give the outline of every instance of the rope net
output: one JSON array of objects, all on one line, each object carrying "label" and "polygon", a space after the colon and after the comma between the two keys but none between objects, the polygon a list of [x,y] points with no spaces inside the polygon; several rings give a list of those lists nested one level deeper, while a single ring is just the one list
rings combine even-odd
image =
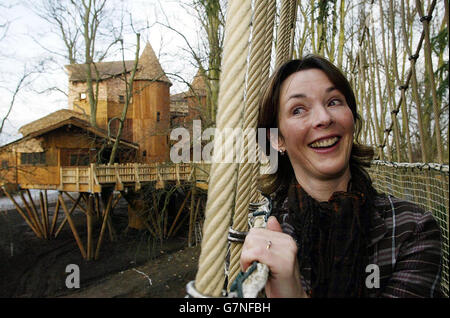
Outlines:
[{"label": "rope net", "polygon": [[[218,105],[217,128],[255,128],[255,116],[258,112],[255,96],[259,96],[260,85],[269,74],[272,57],[272,35],[275,40],[275,67],[292,58],[295,42],[296,16],[300,5],[306,3],[295,0],[229,0],[225,27],[224,46]],[[233,230],[242,233],[247,230],[247,205],[257,200],[256,191],[250,191],[249,186],[255,188],[259,165],[244,164],[212,164],[211,168],[208,197],[202,234],[202,248],[195,283],[191,285],[197,294],[202,296],[215,297],[221,296],[227,279],[230,284],[238,274],[241,248],[240,244],[226,242],[227,230],[230,224]],[[378,190],[416,203],[433,214],[441,228],[443,243],[443,256],[442,289],[445,295],[449,296],[449,274],[448,165],[422,164],[407,164],[375,161],[369,172]],[[379,147],[380,158],[384,159],[384,150],[390,160],[402,160],[399,136],[402,134],[397,123],[398,107],[391,110],[392,126],[384,130],[386,136],[376,145],[366,139],[364,143]],[[395,93],[380,104],[403,105],[407,96],[405,92],[414,71],[415,59],[411,59],[412,67],[401,93],[402,98],[397,103]],[[428,30],[425,25],[420,40],[417,46],[416,55],[422,50],[422,41]],[[389,140],[395,140],[397,156],[393,158]],[[359,56],[365,51],[364,32],[359,45]],[[365,83],[361,59],[354,66],[360,66],[361,83]],[[436,1],[434,0],[427,10],[429,17],[433,12]],[[279,19],[278,28],[273,26],[274,12]],[[370,123],[362,130],[370,134]],[[363,105],[372,105],[362,99],[358,101]],[[227,150],[232,148],[229,142],[223,147]],[[423,161],[433,160],[423,156]],[[225,257],[230,261],[227,267]],[[412,154],[407,158],[412,162]],[[439,163],[445,162],[439,157]],[[394,129],[394,136],[389,136]],[[412,77],[413,85],[416,77]],[[369,28],[363,28],[365,33]]]},{"label": "rope net", "polygon": [[448,165],[444,165],[417,163],[413,164],[407,163],[399,163],[380,161],[375,160],[368,171],[372,179],[375,188],[381,192],[416,203],[425,210],[431,212],[441,228],[442,246],[442,276],[441,289],[447,298],[449,295],[449,246],[450,244],[449,235],[449,170]]}]

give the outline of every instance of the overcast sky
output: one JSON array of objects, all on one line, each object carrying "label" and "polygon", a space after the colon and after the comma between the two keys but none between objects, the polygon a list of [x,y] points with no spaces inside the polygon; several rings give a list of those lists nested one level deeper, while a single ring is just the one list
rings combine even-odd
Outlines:
[{"label": "overcast sky", "polygon": [[[0,0],[0,26],[9,23],[6,35],[2,38],[5,28],[0,29],[0,55],[0,121],[6,115],[11,99],[13,91],[24,72],[34,69],[40,61],[57,57],[46,51],[43,47],[56,47],[61,44],[55,29],[34,13],[24,1],[18,0]],[[198,23],[192,13],[187,12],[180,2],[175,0],[129,0],[124,2],[128,10],[132,13],[133,23],[136,27],[150,27],[141,30],[141,53],[146,41],[150,42],[155,52],[160,58],[160,62],[165,72],[179,74],[189,82],[197,71],[190,61],[184,40],[177,34],[155,23],[168,23],[186,36],[195,48],[197,44]],[[36,93],[54,86],[67,91],[67,76],[62,63],[46,63],[43,72],[30,77],[33,81],[21,90],[17,97],[12,111],[8,118],[3,132],[0,136],[0,145],[14,140],[22,136],[17,131],[21,126],[57,110],[68,107],[66,96],[60,92]],[[130,33],[124,35],[124,40],[129,43],[130,49],[126,51],[126,59],[133,59],[133,48],[131,43],[135,43],[135,35]],[[185,85],[172,79],[171,94],[186,90]],[[106,60],[120,60],[120,55]]]}]

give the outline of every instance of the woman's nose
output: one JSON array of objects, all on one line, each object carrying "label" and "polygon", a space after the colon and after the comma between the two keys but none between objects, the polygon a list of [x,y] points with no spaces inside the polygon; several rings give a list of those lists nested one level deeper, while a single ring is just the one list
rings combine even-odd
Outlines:
[{"label": "woman's nose", "polygon": [[321,106],[317,106],[314,110],[314,127],[326,128],[331,125],[334,121],[332,115],[327,107]]}]

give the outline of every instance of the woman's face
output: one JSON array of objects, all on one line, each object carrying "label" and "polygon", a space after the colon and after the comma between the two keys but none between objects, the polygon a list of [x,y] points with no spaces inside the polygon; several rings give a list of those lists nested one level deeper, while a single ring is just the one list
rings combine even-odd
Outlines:
[{"label": "woman's face", "polygon": [[354,124],[354,118],[343,94],[335,88],[324,72],[318,69],[309,69],[297,72],[289,76],[281,85],[279,104],[279,119],[278,124],[279,130],[278,149],[286,150],[296,175],[297,179],[312,178],[323,180],[338,178],[349,172],[349,161],[353,142]]}]

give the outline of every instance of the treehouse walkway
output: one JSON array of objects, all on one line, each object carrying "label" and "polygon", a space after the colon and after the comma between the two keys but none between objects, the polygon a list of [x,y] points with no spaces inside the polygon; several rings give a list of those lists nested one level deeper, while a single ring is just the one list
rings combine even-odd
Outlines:
[{"label": "treehouse walkway", "polygon": [[[196,219],[201,197],[195,198],[196,189],[208,190],[210,164],[203,163],[182,164],[164,163],[141,164],[137,163],[126,163],[128,164],[100,165],[60,167],[59,172],[60,184],[21,184],[17,196],[12,195],[3,185],[2,190],[12,202],[21,216],[37,237],[44,239],[56,239],[65,224],[69,225],[83,258],[89,260],[98,258],[105,231],[109,230],[110,240],[114,240],[115,232],[111,222],[110,215],[121,198],[125,198],[129,206],[129,227],[137,228],[136,222],[157,237],[166,238],[174,234],[181,225],[180,216],[188,200],[191,199],[190,212],[183,219],[189,218],[189,245],[192,239],[193,223]],[[140,214],[145,208],[144,195],[140,190],[145,186],[150,186],[156,189],[163,189],[167,185],[172,188],[182,184],[192,184],[191,189],[181,204],[171,226],[167,222],[167,215],[158,221],[154,215],[148,220],[141,218]],[[86,246],[82,241],[72,216],[76,208],[82,211],[86,217],[87,239]],[[53,213],[50,213],[47,194],[47,190],[57,190],[59,193]],[[41,190],[39,194],[39,205],[35,204],[29,189]],[[101,227],[98,235],[94,235],[94,220],[100,221]],[[66,216],[58,223],[58,216],[61,208]],[[23,204],[19,205],[19,197]],[[66,203],[73,203],[70,207]]]},{"label": "treehouse walkway", "polygon": [[146,164],[131,163],[127,164],[101,165],[92,164],[87,167],[60,167],[60,184],[57,190],[61,191],[78,192],[100,193],[103,187],[109,187],[113,186],[115,190],[122,191],[126,187],[134,187],[137,192],[144,183],[156,182],[156,187],[163,187],[164,183],[169,182],[196,182],[196,186],[203,189],[207,189],[207,185],[209,174],[209,165],[204,163],[194,164],[163,164],[159,163],[151,164]]}]

